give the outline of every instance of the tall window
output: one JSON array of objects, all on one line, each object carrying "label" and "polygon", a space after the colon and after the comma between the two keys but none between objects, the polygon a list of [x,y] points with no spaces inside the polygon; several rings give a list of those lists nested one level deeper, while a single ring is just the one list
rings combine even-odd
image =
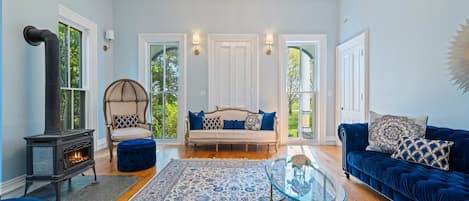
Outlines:
[{"label": "tall window", "polygon": [[314,58],[315,46],[307,44],[296,44],[288,46],[288,61],[287,82],[288,114],[288,136],[292,139],[313,139],[314,124],[313,124],[315,116],[315,102],[316,96],[315,92],[314,67],[315,63]]},{"label": "tall window", "polygon": [[58,31],[60,46],[60,66],[61,88],[61,121],[62,129],[68,129],[85,128],[85,93],[86,91],[84,87],[83,76],[83,35],[82,31],[67,24],[59,22],[59,31]]},{"label": "tall window", "polygon": [[176,42],[172,43],[163,43],[151,44],[150,46],[151,86],[151,110],[154,135],[157,139],[173,139],[177,138],[178,110],[178,82],[180,73],[179,72],[179,54],[178,56],[179,44]]}]

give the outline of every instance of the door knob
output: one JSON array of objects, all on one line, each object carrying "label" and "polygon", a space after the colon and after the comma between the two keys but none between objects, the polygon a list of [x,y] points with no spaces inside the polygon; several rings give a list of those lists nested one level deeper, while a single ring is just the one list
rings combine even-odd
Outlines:
[{"label": "door knob", "polygon": [[344,110],[344,107],[341,107],[341,110]]}]

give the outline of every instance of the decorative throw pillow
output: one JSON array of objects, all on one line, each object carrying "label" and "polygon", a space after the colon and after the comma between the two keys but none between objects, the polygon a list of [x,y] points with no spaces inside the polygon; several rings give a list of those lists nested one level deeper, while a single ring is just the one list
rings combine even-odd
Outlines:
[{"label": "decorative throw pillow", "polygon": [[221,118],[222,117],[219,116],[215,117],[204,117],[203,120],[203,129],[206,130],[210,130],[221,129],[223,128]]},{"label": "decorative throw pillow", "polygon": [[274,124],[276,113],[277,112],[267,113],[261,110],[259,110],[259,114],[262,114],[263,116],[261,126],[261,130],[274,130]]},{"label": "decorative throw pillow", "polygon": [[137,127],[138,117],[138,115],[136,114],[131,114],[127,115],[114,115],[113,118],[114,128],[118,129],[121,128]]},{"label": "decorative throw pillow", "polygon": [[204,112],[202,111],[196,114],[189,111],[189,116],[190,130],[199,130],[203,129],[203,122]]},{"label": "decorative throw pillow", "polygon": [[390,154],[396,151],[399,140],[404,136],[415,137],[424,137],[425,135],[427,121],[428,117],[427,116],[413,117],[398,116],[388,115],[381,115],[374,112],[370,111],[370,122],[368,128],[368,138],[369,144],[365,150],[381,152]]},{"label": "decorative throw pillow", "polygon": [[224,120],[223,123],[224,121],[223,129],[244,129],[245,121],[231,120]]},{"label": "decorative throw pillow", "polygon": [[245,129],[250,130],[260,130],[261,126],[261,124],[263,116],[262,114],[248,114],[245,120]]},{"label": "decorative throw pillow", "polygon": [[391,155],[392,158],[404,160],[444,170],[449,170],[449,161],[450,149],[454,142],[449,141],[439,140],[430,140],[418,137],[404,137],[400,140],[397,151]]}]

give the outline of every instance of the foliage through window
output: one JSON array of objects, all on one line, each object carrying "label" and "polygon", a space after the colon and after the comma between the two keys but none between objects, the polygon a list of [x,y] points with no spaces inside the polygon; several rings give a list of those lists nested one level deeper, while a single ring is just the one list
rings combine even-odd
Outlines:
[{"label": "foliage through window", "polygon": [[150,46],[151,63],[151,111],[154,136],[158,139],[173,139],[177,138],[178,105],[178,83],[179,75],[178,52],[178,43],[165,43],[163,44],[154,44]]},{"label": "foliage through window", "polygon": [[315,110],[314,69],[314,65],[315,63],[313,55],[310,53],[314,52],[315,46],[311,45],[292,45],[288,47],[288,59],[287,84],[288,118],[288,132],[290,138],[312,139],[313,137]]},{"label": "foliage through window", "polygon": [[62,129],[68,129],[85,128],[85,90],[83,80],[83,42],[82,44],[83,33],[78,29],[59,21],[58,28],[59,26],[58,34],[60,46],[60,67],[61,89],[61,121]]}]

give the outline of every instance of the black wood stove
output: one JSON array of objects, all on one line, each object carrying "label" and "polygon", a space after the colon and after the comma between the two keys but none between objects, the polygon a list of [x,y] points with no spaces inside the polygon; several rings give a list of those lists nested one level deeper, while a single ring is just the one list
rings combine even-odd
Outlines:
[{"label": "black wood stove", "polygon": [[60,94],[59,49],[59,42],[57,35],[48,30],[40,30],[32,26],[26,26],[23,33],[26,40],[30,45],[37,46],[43,41],[45,45],[46,69],[45,108],[45,130],[43,134],[23,138],[27,141],[27,169],[25,191],[26,196],[29,187],[33,181],[44,181],[51,182],[55,188],[56,200],[60,200],[61,196],[60,194],[61,184],[66,180],[70,181],[71,177],[75,176],[91,168],[93,169],[94,179],[96,182],[96,177],[94,155],[94,147],[93,134],[94,130],[90,129],[61,130],[60,125]]}]

